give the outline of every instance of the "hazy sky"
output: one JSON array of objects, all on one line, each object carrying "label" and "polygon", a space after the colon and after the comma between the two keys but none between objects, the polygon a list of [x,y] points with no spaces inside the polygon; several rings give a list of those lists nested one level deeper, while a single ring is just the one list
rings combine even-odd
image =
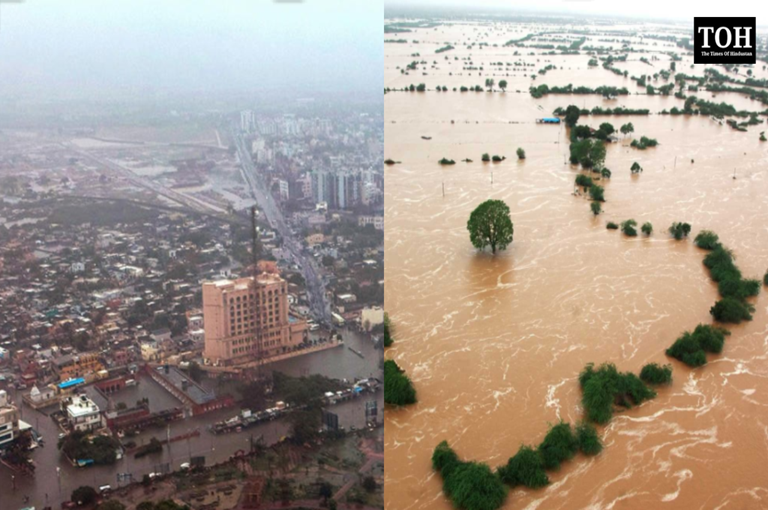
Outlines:
[{"label": "hazy sky", "polygon": [[302,91],[323,90],[358,91],[366,88],[379,93],[383,83],[382,0],[305,0],[301,3],[275,2],[268,0],[25,0],[21,3],[7,3],[14,0],[0,0],[0,95],[27,98],[30,94],[58,97],[108,95],[118,97],[127,94],[178,93],[224,91],[248,92],[263,89],[287,88]]},{"label": "hazy sky", "polygon": [[693,17],[714,17],[755,16],[758,25],[768,25],[768,4],[764,1],[715,1],[711,0],[687,1],[653,0],[631,1],[601,0],[537,0],[530,2],[503,0],[388,0],[384,3],[388,7],[411,6],[482,8],[494,8],[524,12],[602,14],[635,17],[666,18],[693,22]]}]

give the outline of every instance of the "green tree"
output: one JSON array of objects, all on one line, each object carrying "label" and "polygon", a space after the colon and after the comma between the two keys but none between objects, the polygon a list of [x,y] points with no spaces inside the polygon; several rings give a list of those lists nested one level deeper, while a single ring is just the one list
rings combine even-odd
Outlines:
[{"label": "green tree", "polygon": [[471,214],[467,224],[471,242],[476,249],[483,250],[486,246],[490,247],[495,255],[497,249],[504,250],[513,241],[513,224],[511,220],[509,207],[502,200],[487,200],[479,205]]},{"label": "green tree", "polygon": [[631,237],[637,236],[637,232],[635,228],[637,223],[634,219],[630,219],[625,221],[621,223],[621,229],[624,234]]},{"label": "green tree", "polygon": [[499,88],[504,92],[507,87],[508,84],[506,80],[500,80],[498,84]]},{"label": "green tree", "polygon": [[522,148],[518,148],[516,152],[519,159],[525,159],[526,157],[525,151]]},{"label": "green tree", "polygon": [[590,196],[593,201],[601,202],[605,202],[604,195],[604,188],[598,185],[594,185],[589,188],[589,192]]},{"label": "green tree", "polygon": [[600,214],[601,212],[601,203],[598,201],[592,201],[590,205],[592,213],[596,216]]},{"label": "green tree", "polygon": [[602,451],[603,446],[596,429],[591,423],[584,421],[576,426],[575,434],[579,445],[579,449],[586,455],[592,456],[596,455]]},{"label": "green tree", "polygon": [[636,162],[634,162],[631,167],[631,173],[635,174],[643,171],[642,167]]},{"label": "green tree", "polygon": [[568,127],[574,127],[577,123],[581,113],[581,110],[575,105],[569,105],[565,110],[565,122]]},{"label": "green tree", "polygon": [[403,370],[400,368],[394,360],[386,360],[384,363],[384,399],[385,403],[402,406],[412,404],[416,402],[416,392],[410,380]]},{"label": "green tree", "polygon": [[389,315],[385,311],[384,317],[383,330],[383,334],[384,340],[383,338],[384,347],[390,347],[394,343],[394,339],[392,333],[392,326],[391,321]]},{"label": "green tree", "polygon": [[549,484],[549,480],[544,469],[542,456],[536,450],[531,447],[526,445],[522,445],[516,454],[508,460],[507,464],[498,468],[498,474],[501,480],[506,484],[512,487],[520,485],[534,489],[543,487]]},{"label": "green tree", "polygon": [[97,491],[93,487],[87,486],[80,486],[72,492],[71,497],[71,501],[75,503],[79,506],[85,506],[93,504],[96,500],[98,496]]},{"label": "green tree", "polygon": [[716,248],[719,244],[719,236],[715,233],[711,231],[707,230],[701,230],[694,239],[694,243],[700,248],[707,250],[712,250]]},{"label": "green tree", "polygon": [[650,236],[652,232],[653,228],[652,224],[650,222],[646,222],[642,225],[641,230],[645,235]]},{"label": "green tree", "polygon": [[538,450],[541,455],[544,467],[550,470],[557,470],[563,461],[571,459],[578,450],[578,442],[569,423],[561,422],[550,428],[542,443],[539,445]]},{"label": "green tree", "polygon": [[632,123],[631,122],[626,124],[625,124],[620,127],[620,131],[622,134],[626,136],[626,135],[634,132],[634,127]]},{"label": "green tree", "polygon": [[677,240],[687,237],[691,230],[691,225],[687,223],[679,222],[674,222],[669,228],[669,233]]},{"label": "green tree", "polygon": [[641,369],[640,376],[641,380],[648,384],[658,385],[661,384],[670,384],[672,380],[672,369],[671,365],[667,365],[661,366],[656,363],[648,363]]},{"label": "green tree", "polygon": [[374,477],[369,475],[363,478],[361,486],[369,493],[372,493],[376,491],[377,485]]}]

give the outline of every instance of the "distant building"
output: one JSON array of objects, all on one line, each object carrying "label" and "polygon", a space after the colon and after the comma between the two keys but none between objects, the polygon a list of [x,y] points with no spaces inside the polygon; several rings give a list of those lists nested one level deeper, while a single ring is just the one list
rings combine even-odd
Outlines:
[{"label": "distant building", "polygon": [[105,368],[100,361],[97,353],[82,353],[77,355],[67,355],[55,360],[55,366],[60,378],[62,381],[87,376],[91,377]]},{"label": "distant building", "polygon": [[89,398],[85,395],[76,395],[78,396],[68,397],[62,401],[62,409],[66,414],[66,418],[69,425],[72,430],[87,432],[91,432],[102,428],[102,420],[99,407]]},{"label": "distant building", "polygon": [[233,280],[222,280],[203,283],[203,305],[205,338],[204,357],[214,364],[229,365],[256,361],[261,347],[261,358],[266,359],[292,351],[307,340],[307,322],[289,316],[287,282],[276,274],[260,274],[257,278],[250,277]]},{"label": "distant building", "polygon": [[384,216],[360,216],[358,219],[358,226],[363,227],[367,225],[373,225],[376,230],[384,230]]},{"label": "distant building", "polygon": [[14,440],[19,429],[19,413],[17,408],[11,404],[6,390],[0,390],[0,450],[4,449]]}]

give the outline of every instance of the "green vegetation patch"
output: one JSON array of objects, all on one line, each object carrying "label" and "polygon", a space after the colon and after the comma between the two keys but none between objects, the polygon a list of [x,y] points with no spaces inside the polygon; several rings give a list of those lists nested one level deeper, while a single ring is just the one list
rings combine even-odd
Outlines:
[{"label": "green vegetation patch", "polygon": [[397,364],[394,360],[386,360],[384,364],[384,397],[385,403],[396,405],[409,405],[416,402],[416,392],[411,381],[405,373]]},{"label": "green vegetation patch", "polygon": [[620,373],[613,364],[605,363],[596,370],[591,362],[585,368],[578,377],[582,391],[582,404],[589,420],[602,424],[607,423],[612,417],[614,405],[617,405],[628,408],[655,397],[655,392],[644,384],[640,378],[630,372]]},{"label": "green vegetation patch", "polygon": [[654,385],[670,384],[672,380],[672,369],[671,365],[667,365],[661,366],[656,363],[650,363],[643,366],[640,373],[640,377],[643,382]]},{"label": "green vegetation patch", "polygon": [[503,504],[507,496],[507,489],[501,480],[486,464],[461,461],[445,440],[435,448],[432,458],[433,469],[439,472],[443,479],[443,490],[446,496],[452,501],[455,508],[463,510],[495,510]]},{"label": "green vegetation patch", "polygon": [[549,480],[544,468],[543,458],[535,449],[527,445],[522,445],[516,454],[508,460],[507,464],[498,468],[497,472],[501,480],[506,484],[512,487],[523,486],[534,489],[540,488],[549,484]]},{"label": "green vegetation patch", "polygon": [[724,345],[725,337],[731,333],[724,329],[709,325],[700,324],[691,332],[684,332],[675,342],[671,347],[666,350],[666,354],[692,367],[697,367],[706,364],[706,352],[717,354],[721,353]]},{"label": "green vegetation patch", "polygon": [[602,451],[603,446],[596,429],[591,423],[584,421],[577,425],[575,432],[579,447],[582,453],[589,456],[593,456],[598,454]]},{"label": "green vegetation patch", "polygon": [[553,470],[559,469],[562,462],[569,460],[577,453],[579,446],[578,441],[569,423],[561,422],[551,427],[541,444],[539,445],[538,450],[542,458],[543,464],[546,469]]}]

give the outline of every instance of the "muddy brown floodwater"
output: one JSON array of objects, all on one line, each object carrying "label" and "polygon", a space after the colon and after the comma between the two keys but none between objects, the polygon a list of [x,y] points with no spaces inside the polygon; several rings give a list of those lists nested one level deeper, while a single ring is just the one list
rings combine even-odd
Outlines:
[{"label": "muddy brown floodwater", "polygon": [[[723,354],[694,370],[664,356],[664,351],[684,331],[712,321],[709,309],[719,297],[692,239],[700,229],[713,229],[734,253],[744,276],[762,278],[768,266],[768,145],[757,140],[765,124],[741,133],[702,117],[639,116],[581,117],[581,124],[634,122],[636,138],[643,135],[658,139],[659,147],[642,151],[629,148],[629,140],[607,145],[606,165],[614,175],[605,185],[604,213],[594,219],[586,198],[571,195],[577,168],[565,163],[569,146],[565,128],[533,123],[560,105],[645,107],[654,112],[684,103],[680,98],[633,95],[609,101],[595,95],[530,97],[531,74],[551,62],[559,67],[536,79],[535,84],[615,85],[642,92],[631,80],[588,65],[589,56],[512,55],[516,48],[502,48],[504,41],[546,28],[497,24],[493,30],[473,24],[459,24],[403,34],[410,43],[385,45],[385,86],[399,88],[410,84],[447,85],[450,92],[386,93],[386,156],[402,163],[386,168],[386,306],[394,323],[396,344],[386,352],[410,374],[419,395],[416,406],[386,411],[386,507],[393,510],[448,510],[452,505],[441,492],[441,478],[431,470],[430,456],[437,443],[446,439],[463,459],[502,465],[523,443],[539,444],[550,423],[583,419],[577,376],[587,362],[610,362],[636,373],[648,362],[674,365],[674,381],[648,403],[618,414],[600,430],[606,449],[593,459],[579,455],[550,476],[551,484],[542,490],[512,489],[504,509],[768,508],[768,340],[768,298],[764,287],[755,301],[754,321],[731,327]],[[492,197],[510,205],[515,241],[500,254],[478,253],[469,242],[465,223],[474,207]],[[630,238],[605,228],[606,221],[652,222],[653,236]],[[509,81],[506,93],[463,93],[450,91],[454,86],[483,84],[486,77]],[[669,68],[669,57],[659,52],[653,70],[630,52],[629,62],[615,66],[636,75]],[[674,242],[665,231],[673,221],[687,221],[694,227],[690,240]],[[500,46],[468,49],[463,45],[443,54],[434,53],[445,41],[485,40]],[[754,112],[766,107],[735,93],[722,93],[716,99]],[[490,71],[493,61],[521,61],[535,64],[523,72]],[[489,71],[471,77],[453,57],[469,57]],[[677,71],[701,76],[704,71],[686,56]],[[405,76],[397,69],[422,58],[430,63]],[[508,157],[502,164],[481,163],[479,156],[485,152]],[[645,46],[658,52],[676,50],[672,44],[653,41]],[[629,175],[634,160],[645,169],[639,176]],[[443,156],[458,162],[443,168],[437,162]],[[514,153],[524,147],[528,158],[520,163]],[[765,78],[767,73],[756,65],[755,76]]]}]

